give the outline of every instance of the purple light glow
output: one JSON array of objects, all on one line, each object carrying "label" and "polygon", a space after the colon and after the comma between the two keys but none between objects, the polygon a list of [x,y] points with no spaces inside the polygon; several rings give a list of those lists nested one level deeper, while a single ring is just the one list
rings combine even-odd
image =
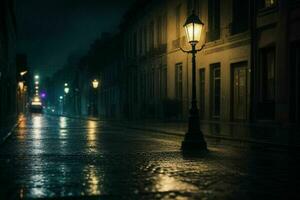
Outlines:
[{"label": "purple light glow", "polygon": [[44,98],[46,97],[46,93],[42,92],[44,93],[41,93],[41,97]]}]

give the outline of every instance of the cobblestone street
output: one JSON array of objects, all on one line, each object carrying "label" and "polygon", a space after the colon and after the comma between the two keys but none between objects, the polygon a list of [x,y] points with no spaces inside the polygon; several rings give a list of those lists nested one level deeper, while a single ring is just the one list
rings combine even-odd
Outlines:
[{"label": "cobblestone street", "polygon": [[181,136],[171,135],[155,132],[128,129],[116,126],[104,121],[100,122],[34,114],[23,118],[21,122],[11,136],[0,148],[0,199],[37,199],[41,198],[52,199],[172,199],[297,199],[299,184],[297,177],[299,155],[294,152],[277,150],[270,151],[260,147],[242,145],[242,146],[226,144],[216,140],[207,140],[209,152],[197,155],[183,155],[180,150]]}]

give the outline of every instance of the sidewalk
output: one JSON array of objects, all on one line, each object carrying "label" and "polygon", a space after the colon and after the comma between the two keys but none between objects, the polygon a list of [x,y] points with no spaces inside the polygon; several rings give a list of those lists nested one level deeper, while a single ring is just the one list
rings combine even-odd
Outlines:
[{"label": "sidewalk", "polygon": [[[213,138],[225,140],[230,140],[234,141],[256,143],[269,145],[276,146],[280,146],[300,148],[300,130],[295,128],[289,127],[282,127],[274,125],[270,125],[233,123],[212,122],[206,121],[201,121],[201,129],[205,137],[209,138]],[[136,129],[150,131],[161,132],[169,134],[173,134],[183,136],[187,130],[187,122],[167,122],[143,121],[124,121],[120,123],[125,127]]]},{"label": "sidewalk", "polygon": [[[300,150],[300,129],[295,127],[274,125],[272,124],[251,124],[237,123],[227,122],[205,121],[201,121],[201,129],[205,137],[208,138],[240,142],[244,142],[277,147],[294,148]],[[137,130],[157,132],[173,135],[184,136],[187,130],[187,122],[166,122],[143,120],[133,121],[103,120],[98,118],[92,117],[68,116],[64,116],[66,117],[91,120],[96,121],[108,121],[115,125]]]},{"label": "sidewalk", "polygon": [[0,120],[3,120],[0,125],[0,145],[4,143],[9,136],[11,135],[13,130],[17,127],[20,122],[20,119],[18,118],[13,117],[13,118],[8,117],[8,118],[4,120],[2,119]]}]

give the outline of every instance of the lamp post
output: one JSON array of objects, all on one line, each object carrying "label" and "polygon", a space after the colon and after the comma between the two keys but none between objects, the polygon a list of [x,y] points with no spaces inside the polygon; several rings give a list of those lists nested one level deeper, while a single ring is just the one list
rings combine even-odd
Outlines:
[{"label": "lamp post", "polygon": [[64,90],[65,94],[67,95],[69,93],[70,89],[69,87],[65,87]]},{"label": "lamp post", "polygon": [[97,116],[98,115],[97,102],[97,90],[99,85],[99,81],[96,79],[95,78],[92,82],[92,86],[94,90],[93,93],[94,94],[93,97],[92,110],[92,114],[93,116]]},{"label": "lamp post", "polygon": [[67,100],[67,96],[70,90],[69,86],[68,88],[68,83],[66,83],[64,84],[64,88],[65,98],[63,100],[63,105],[64,103],[63,108],[63,112],[67,111],[66,110],[66,103],[68,103]]},{"label": "lamp post", "polygon": [[199,112],[197,105],[196,94],[196,53],[204,48],[204,44],[200,49],[196,49],[196,46],[200,40],[202,31],[204,26],[204,24],[194,12],[187,18],[187,19],[184,25],[185,30],[188,41],[192,46],[192,50],[187,51],[182,49],[181,50],[186,53],[192,53],[192,98],[189,118],[188,123],[188,130],[182,142],[181,150],[186,151],[203,151],[207,150],[207,145],[203,136],[203,134],[200,129],[200,125]]},{"label": "lamp post", "polygon": [[59,96],[59,101],[61,108],[61,114],[63,114],[63,100],[64,100],[63,96]]}]

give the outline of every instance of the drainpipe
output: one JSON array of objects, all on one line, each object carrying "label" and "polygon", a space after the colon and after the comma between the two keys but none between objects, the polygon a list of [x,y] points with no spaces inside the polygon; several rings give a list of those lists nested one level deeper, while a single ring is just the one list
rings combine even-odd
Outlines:
[{"label": "drainpipe", "polygon": [[256,83],[255,85],[256,78],[255,73],[256,75],[256,52],[257,42],[256,23],[257,18],[256,5],[256,1],[254,0],[250,0],[250,13],[249,11],[250,17],[249,16],[250,22],[250,30],[251,34],[250,38],[251,42],[251,47],[250,64],[251,62],[250,69],[250,90],[249,117],[249,121],[253,122],[255,119],[255,113],[257,104],[256,91]]}]

